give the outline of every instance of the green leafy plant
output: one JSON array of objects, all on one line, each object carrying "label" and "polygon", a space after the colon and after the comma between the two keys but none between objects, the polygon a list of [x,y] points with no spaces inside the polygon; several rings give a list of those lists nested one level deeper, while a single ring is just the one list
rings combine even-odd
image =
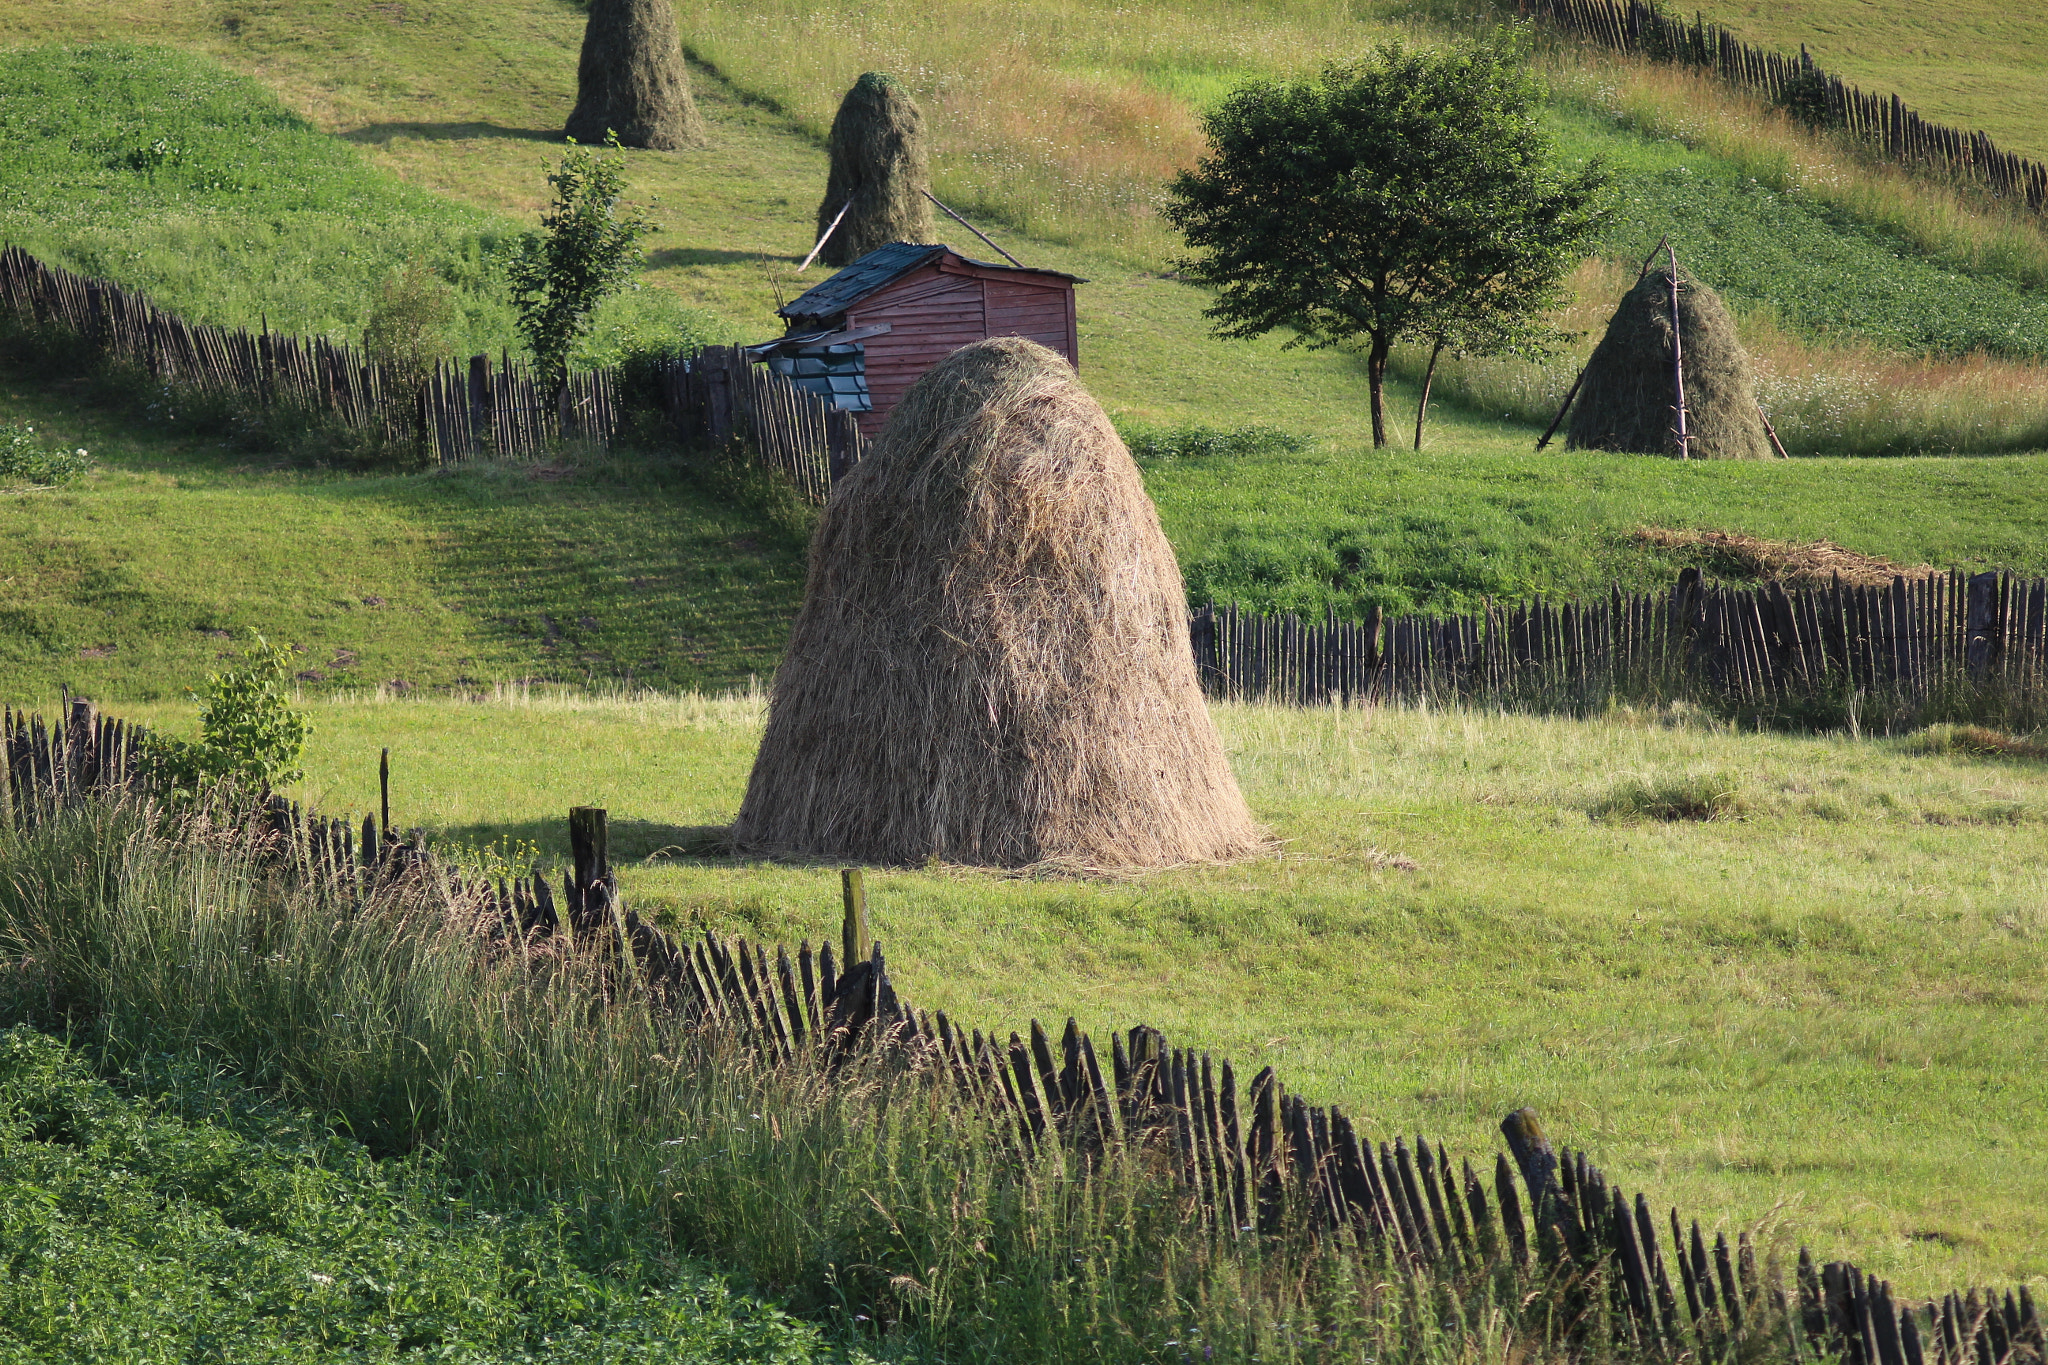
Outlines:
[{"label": "green leafy plant", "polygon": [[154,741],[156,761],[178,786],[194,789],[228,782],[262,792],[302,777],[299,763],[311,726],[292,704],[287,690],[295,655],[289,645],[272,645],[259,633],[251,631],[251,644],[242,652],[240,664],[211,676],[200,713],[200,739],[194,742],[159,737]]},{"label": "green leafy plant", "polygon": [[642,259],[638,243],[654,226],[640,210],[624,205],[624,158],[616,154],[608,156],[573,146],[546,178],[556,194],[551,208],[542,215],[543,234],[529,234],[520,241],[507,267],[519,325],[539,369],[558,394],[566,383],[568,358],[576,343],[590,330],[592,316],[601,303],[626,285]]},{"label": "green leafy plant", "polygon": [[17,421],[0,423],[0,486],[55,486],[88,472],[94,467],[85,448],[68,448],[38,433],[33,425]]},{"label": "green leafy plant", "polygon": [[391,272],[379,286],[364,326],[363,346],[401,385],[413,390],[426,381],[435,363],[451,352],[451,333],[460,317],[454,292],[423,259],[417,257]]}]

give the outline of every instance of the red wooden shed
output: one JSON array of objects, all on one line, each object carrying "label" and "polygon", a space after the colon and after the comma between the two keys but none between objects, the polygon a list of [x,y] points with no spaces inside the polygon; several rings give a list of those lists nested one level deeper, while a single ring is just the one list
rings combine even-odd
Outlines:
[{"label": "red wooden shed", "polygon": [[892,243],[862,257],[779,310],[789,328],[784,337],[749,350],[801,386],[830,398],[838,408],[857,412],[863,433],[872,438],[908,387],[942,357],[961,346],[991,336],[1020,336],[1045,344],[1079,368],[1074,291],[1079,277],[1053,271],[990,264],[965,257],[946,246]]}]

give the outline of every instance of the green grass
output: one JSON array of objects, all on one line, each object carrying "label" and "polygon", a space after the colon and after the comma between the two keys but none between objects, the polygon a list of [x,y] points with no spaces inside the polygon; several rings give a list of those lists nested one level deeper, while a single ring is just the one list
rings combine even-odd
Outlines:
[{"label": "green grass", "polygon": [[[1468,1153],[1492,1150],[1502,1114],[1532,1103],[1555,1134],[1666,1205],[1735,1227],[1771,1220],[1824,1256],[1853,1258],[1918,1294],[1968,1282],[2048,1277],[2048,1160],[2035,1136],[2048,1116],[2048,1081],[2027,1060],[2048,1047],[2048,883],[2037,853],[2048,826],[2048,764],[1950,752],[1940,736],[1857,740],[1740,733],[1678,718],[1619,714],[1591,722],[1396,709],[1343,712],[1225,705],[1216,713],[1252,807],[1283,843],[1262,859],[1123,882],[1027,880],[948,869],[870,871],[874,925],[905,998],[980,1028],[1075,1016],[1097,1036],[1143,1021],[1252,1069],[1270,1063],[1304,1096],[1342,1103],[1381,1136],[1422,1131]],[[674,925],[817,943],[838,933],[835,869],[693,858],[679,853],[736,810],[759,734],[760,702],[684,698],[613,702],[535,694],[485,706],[422,702],[317,704],[304,795],[324,811],[359,814],[374,804],[378,748],[392,747],[393,819],[463,847],[528,841],[561,858],[569,806],[607,806],[627,902]],[[191,713],[130,708],[177,729]]]},{"label": "green grass", "polygon": [[694,1266],[678,1274],[651,1264],[592,1274],[562,1209],[476,1203],[426,1158],[380,1161],[311,1114],[291,1112],[184,1058],[154,1057],[155,1071],[128,1075],[122,1091],[91,1075],[82,1054],[23,1027],[0,1032],[0,1362],[74,1363],[149,1360],[583,1362],[804,1362],[833,1358],[812,1328],[740,1296]]},{"label": "green grass", "polygon": [[1147,461],[1145,478],[1180,557],[1192,597],[1320,616],[1329,606],[1350,617],[1375,605],[1390,611],[1476,609],[1486,600],[1518,600],[1533,594],[1596,596],[1615,583],[1632,592],[1666,587],[1690,558],[1637,545],[1631,532],[1644,525],[1739,529],[1771,539],[1831,540],[1905,563],[2048,573],[2048,457],[1680,463],[1586,452],[1502,453],[1428,449],[1374,458],[1354,451],[1326,449],[1243,460],[1220,457]]},{"label": "green grass", "polygon": [[0,614],[0,692],[16,698],[51,695],[60,685],[101,697],[172,697],[201,684],[247,628],[304,647],[305,686],[443,688],[519,678],[637,680],[651,685],[728,687],[773,670],[801,588],[801,549],[721,484],[674,462],[646,457],[467,467],[445,475],[348,477],[247,464],[202,438],[124,422],[90,406],[0,383],[0,415],[24,414],[92,454],[101,472],[59,489],[0,494],[0,574],[12,587]]},{"label": "green grass", "polygon": [[1833,0],[1710,0],[1698,7],[1709,20],[1722,23],[1747,40],[1794,53],[1805,43],[1821,65],[1875,93],[1896,93],[1924,116],[1969,130],[1987,130],[2004,149],[2040,160],[2048,157],[2048,16],[2035,6],[1968,0],[1931,8],[1908,0],[1868,0],[1854,5]]},{"label": "green grass", "polygon": [[1774,315],[1781,324],[1806,336],[1863,341],[1900,353],[1957,356],[1978,352],[2027,360],[2048,356],[2048,309],[2030,283],[1941,256],[1843,213],[1813,195],[1757,179],[1742,162],[1681,143],[1617,129],[1611,117],[1567,105],[1552,111],[1560,149],[1570,158],[1605,157],[1617,170],[1616,211],[1601,242],[1604,254],[1636,264],[1668,233],[1683,265],[1733,300]]}]

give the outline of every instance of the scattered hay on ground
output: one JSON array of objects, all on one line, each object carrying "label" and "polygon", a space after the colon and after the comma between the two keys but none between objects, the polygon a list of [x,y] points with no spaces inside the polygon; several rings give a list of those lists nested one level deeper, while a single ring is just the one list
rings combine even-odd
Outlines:
[{"label": "scattered hay on ground", "polygon": [[[1677,456],[1671,296],[1672,271],[1668,265],[1651,269],[1623,298],[1587,365],[1567,432],[1567,447]],[[1775,455],[1757,405],[1757,381],[1728,310],[1713,290],[1678,270],[1679,312],[1690,456],[1701,459],[1768,459]]]},{"label": "scattered hay on ground", "polygon": [[872,452],[837,486],[814,536],[805,599],[774,686],[766,731],[732,837],[746,851],[900,864],[940,863],[1110,871],[1216,861],[1256,852],[1262,841],[1232,775],[1193,670],[1181,574],[1134,463],[1099,406],[1058,354],[1021,338],[997,338],[962,347],[917,381],[892,413]]},{"label": "scattered hay on ground", "polygon": [[1687,552],[1699,561],[1701,568],[1722,578],[1782,583],[1788,586],[1824,586],[1838,577],[1843,583],[1856,586],[1889,586],[1896,578],[1921,579],[1940,572],[1929,565],[1905,566],[1881,557],[1861,554],[1828,541],[1805,543],[1768,540],[1739,533],[1679,528],[1643,527],[1634,532],[1635,542],[1660,549]]},{"label": "scattered hay on ground", "polygon": [[565,126],[566,135],[582,144],[601,144],[613,133],[626,146],[671,151],[701,145],[707,140],[704,124],[693,100],[671,0],[592,0],[578,67],[578,101]]},{"label": "scattered hay on ground", "polygon": [[1949,726],[1934,726],[1917,737],[1913,746],[1923,752],[2038,761],[2048,761],[2048,742],[2040,738],[2023,737],[1977,725]]},{"label": "scattered hay on ground", "polygon": [[817,231],[822,236],[845,207],[846,212],[820,253],[826,265],[843,266],[890,242],[928,243],[936,237],[931,211],[927,137],[920,110],[902,85],[883,73],[863,73],[843,99],[830,130],[828,186],[818,211]]}]

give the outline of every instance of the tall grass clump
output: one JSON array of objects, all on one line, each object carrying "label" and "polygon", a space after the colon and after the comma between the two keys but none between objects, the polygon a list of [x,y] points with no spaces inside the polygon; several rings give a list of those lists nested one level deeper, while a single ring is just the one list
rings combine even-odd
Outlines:
[{"label": "tall grass clump", "polygon": [[347,905],[294,885],[225,804],[179,825],[144,804],[72,806],[27,833],[0,830],[0,1013],[70,1033],[110,1067],[165,1053],[196,1057],[330,1119],[383,1154],[430,1150],[481,1196],[566,1207],[581,1258],[628,1260],[695,1252],[736,1268],[797,1311],[830,1318],[893,1356],[1058,1361],[1378,1359],[1419,1362],[1516,1352],[1529,1360],[1572,1355],[1565,1325],[1496,1268],[1414,1278],[1332,1239],[1311,1237],[1295,1212],[1267,1237],[1208,1227],[1174,1178],[1167,1152],[1114,1148],[1085,1160],[1052,1143],[1026,1151],[1011,1131],[958,1106],[912,1054],[867,1052],[772,1067],[680,1019],[613,968],[602,945],[512,938],[432,874],[392,882]]}]

